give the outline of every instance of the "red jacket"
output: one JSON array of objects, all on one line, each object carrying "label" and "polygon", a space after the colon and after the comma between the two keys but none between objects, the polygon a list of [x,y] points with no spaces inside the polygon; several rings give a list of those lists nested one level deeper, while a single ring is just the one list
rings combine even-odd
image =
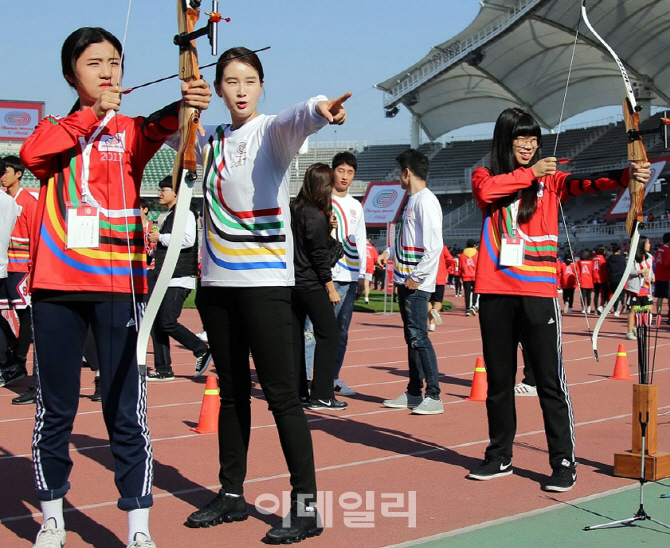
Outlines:
[{"label": "red jacket", "polygon": [[366,274],[374,274],[375,264],[379,254],[375,247],[371,242],[367,242],[366,247],[367,251],[366,252]]},{"label": "red jacket", "polygon": [[[144,237],[139,208],[139,190],[145,166],[167,138],[178,129],[178,102],[147,118],[129,118],[118,113],[106,122],[98,120],[90,107],[63,118],[50,116],[42,120],[21,148],[21,161],[41,182],[39,201],[33,225],[34,241],[31,251],[32,266],[31,291],[38,289],[111,293],[131,293],[131,266],[135,292],[147,293]],[[100,214],[100,244],[98,248],[81,248],[71,249],[67,247],[68,209],[82,205],[83,176],[88,171],[89,206],[97,206]]]},{"label": "red jacket", "polygon": [[446,245],[443,248],[441,257],[438,264],[438,271],[436,281],[436,285],[446,285],[447,275],[451,266],[453,265],[454,261],[453,257],[448,249]]},{"label": "red jacket", "polygon": [[474,281],[476,276],[478,257],[478,253],[476,248],[467,248],[460,254],[459,259],[460,275],[463,281]]},{"label": "red jacket", "polygon": [[519,224],[517,233],[525,242],[525,254],[522,267],[500,266],[501,237],[510,234],[512,207],[500,205],[500,199],[514,195],[518,191],[531,186],[535,178],[532,169],[521,167],[510,173],[494,176],[487,168],[477,167],[472,176],[473,194],[483,213],[482,233],[476,279],[476,293],[481,294],[500,294],[551,297],[557,297],[557,261],[559,200],[564,201],[573,195],[596,192],[605,189],[621,188],[625,185],[618,179],[603,178],[595,179],[581,179],[577,176],[557,171],[555,175],[541,178],[536,212],[528,222]]},{"label": "red jacket", "polygon": [[559,263],[562,265],[561,270],[561,279],[560,284],[563,289],[573,289],[577,286],[575,263],[571,263],[569,266],[564,263]]},{"label": "red jacket", "polygon": [[18,216],[11,235],[8,253],[8,272],[30,272],[30,266],[31,233],[38,202],[30,192],[24,188],[20,188],[18,192],[14,197],[19,209]]},{"label": "red jacket", "polygon": [[602,255],[596,255],[593,259],[593,279],[594,283],[599,284],[605,284],[609,282],[609,277],[605,257]]},{"label": "red jacket", "polygon": [[582,289],[593,289],[594,285],[593,266],[593,260],[580,260],[577,262],[578,266],[579,278]]},{"label": "red jacket", "polygon": [[655,257],[654,266],[654,272],[656,281],[670,281],[670,246],[664,243],[658,250]]}]

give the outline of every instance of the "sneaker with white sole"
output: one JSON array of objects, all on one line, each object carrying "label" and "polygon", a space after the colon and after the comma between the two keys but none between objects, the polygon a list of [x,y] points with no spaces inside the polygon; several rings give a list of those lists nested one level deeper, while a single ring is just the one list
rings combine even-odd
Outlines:
[{"label": "sneaker with white sole", "polygon": [[335,395],[346,396],[352,396],[357,395],[355,391],[347,386],[341,379],[339,379],[334,381],[334,389]]},{"label": "sneaker with white sole", "polygon": [[444,408],[443,403],[440,399],[436,399],[426,396],[421,403],[412,410],[412,413],[416,414],[427,415],[431,415],[444,413]]},{"label": "sneaker with white sole", "polygon": [[383,405],[387,407],[394,408],[414,409],[415,408],[422,403],[423,399],[422,396],[412,396],[405,392],[397,398],[393,399],[384,400]]},{"label": "sneaker with white sole", "polygon": [[544,491],[557,492],[565,492],[571,490],[574,486],[576,482],[576,465],[565,460],[564,460],[562,464],[553,468],[552,475],[544,486]]},{"label": "sneaker with white sole", "polygon": [[496,458],[492,459],[487,458],[478,466],[469,473],[467,477],[474,480],[485,481],[510,475],[513,473],[513,469],[511,460],[505,460]]},{"label": "sneaker with white sole", "polygon": [[637,338],[635,334],[631,332],[627,332],[629,333],[626,333],[626,339],[629,340],[636,340]]},{"label": "sneaker with white sole", "polygon": [[442,319],[438,311],[434,309],[430,309],[430,315],[433,319],[435,323],[435,325],[439,326],[443,324]]},{"label": "sneaker with white sole", "polygon": [[139,532],[135,534],[133,541],[129,544],[127,548],[157,548],[155,543],[146,535],[143,533]]},{"label": "sneaker with white sole", "polygon": [[523,382],[519,382],[514,388],[515,395],[520,396],[533,396],[537,395],[537,389],[535,386],[529,385]]},{"label": "sneaker with white sole", "polygon": [[41,527],[36,538],[33,548],[63,548],[66,540],[66,533],[64,529],[58,528],[56,526],[56,520],[53,518],[49,518]]},{"label": "sneaker with white sole", "polygon": [[146,376],[147,381],[172,381],[176,379],[172,371],[167,373],[157,371],[153,371]]},{"label": "sneaker with white sole", "polygon": [[429,332],[434,332],[435,330],[435,324],[432,323],[428,325],[428,328],[427,328]]},{"label": "sneaker with white sole", "polygon": [[201,355],[196,357],[195,364],[195,368],[194,377],[198,377],[202,375],[209,367],[211,363],[212,357],[211,352],[209,348]]},{"label": "sneaker with white sole", "polygon": [[312,399],[309,404],[307,409],[314,410],[345,410],[348,406],[347,402],[340,401],[334,398],[328,399]]}]

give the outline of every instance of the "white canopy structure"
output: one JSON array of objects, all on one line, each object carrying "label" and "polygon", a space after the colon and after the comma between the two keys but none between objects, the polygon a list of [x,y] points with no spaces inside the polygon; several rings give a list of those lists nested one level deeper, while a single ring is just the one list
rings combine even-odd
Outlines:
[{"label": "white canopy structure", "polygon": [[[489,0],[480,2],[481,10],[471,25],[453,38],[435,47],[419,62],[375,87],[384,91],[384,108],[391,117],[400,104],[404,105],[432,141],[456,128],[484,122],[493,122],[504,108],[520,106],[533,114],[542,126],[550,130],[558,124],[573,50],[574,58],[563,119],[597,107],[621,104],[625,96],[622,77],[613,58],[580,20],[582,0]],[[587,2],[587,12],[592,25],[621,58],[630,76],[645,118],[651,105],[670,106],[670,0],[592,0]],[[574,46],[578,22],[579,35]]]}]

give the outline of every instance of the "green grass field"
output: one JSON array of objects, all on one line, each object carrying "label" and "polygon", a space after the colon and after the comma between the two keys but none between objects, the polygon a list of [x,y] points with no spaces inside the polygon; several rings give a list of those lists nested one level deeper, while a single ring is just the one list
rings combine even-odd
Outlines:
[{"label": "green grass field", "polygon": [[[384,294],[380,291],[371,291],[370,295],[369,304],[365,304],[362,297],[356,300],[354,307],[354,312],[360,312],[375,313],[384,311]],[[195,291],[192,291],[189,296],[185,301],[184,308],[195,308]],[[453,307],[453,303],[449,301],[443,301],[443,310],[449,310]],[[391,311],[391,302],[390,295],[387,299],[387,311]],[[393,302],[393,311],[398,312],[398,304]]]}]

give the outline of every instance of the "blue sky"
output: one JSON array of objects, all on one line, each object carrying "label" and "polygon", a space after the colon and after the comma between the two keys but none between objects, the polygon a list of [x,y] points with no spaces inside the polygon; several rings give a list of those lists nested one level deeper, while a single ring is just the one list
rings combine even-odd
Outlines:
[{"label": "blue sky", "polygon": [[[383,93],[372,86],[402,71],[425,56],[432,46],[442,43],[468,26],[479,12],[479,1],[472,0],[251,0],[232,2],[220,0],[219,11],[232,22],[219,24],[219,54],[229,47],[244,45],[254,50],[271,45],[271,50],[261,53],[266,78],[264,95],[259,106],[259,112],[271,114],[320,92],[332,98],[351,90],[355,95],[347,102],[348,120],[344,126],[325,127],[316,137],[321,141],[397,141],[409,142],[410,116],[403,106],[396,118],[386,119],[382,105]],[[2,2],[3,29],[0,38],[6,72],[0,82],[0,99],[45,101],[47,113],[66,115],[77,97],[61,76],[60,50],[65,37],[81,26],[102,26],[123,40],[129,0],[22,0],[14,2]],[[127,34],[124,85],[129,87],[177,73],[179,52],[172,42],[176,29],[176,0],[133,0]],[[179,98],[179,82],[172,80],[131,93],[123,98],[122,112],[128,115],[145,115]],[[221,100],[216,98],[202,119],[207,125],[228,122],[228,115]],[[201,65],[215,61],[205,38],[197,42]],[[606,107],[577,119],[601,119],[620,112],[618,107]],[[462,134],[489,135],[493,124],[456,131]],[[210,84],[215,73],[213,67],[203,72]],[[211,1],[203,0],[203,12],[210,9]]]},{"label": "blue sky", "polygon": [[[266,77],[265,95],[259,108],[261,112],[271,114],[320,92],[332,98],[350,90],[355,94],[347,103],[348,121],[344,126],[326,128],[319,133],[318,140],[358,141],[409,140],[410,118],[404,108],[395,119],[385,119],[382,104],[383,93],[372,86],[401,71],[427,54],[431,46],[441,43],[468,26],[479,12],[479,3],[473,0],[336,0],[239,0],[235,2],[219,1],[219,11],[232,22],[219,24],[219,53],[232,46],[243,45],[253,49],[272,45],[272,50],[261,53]],[[77,97],[62,78],[59,50],[68,34],[81,26],[101,26],[123,39],[129,0],[21,0],[16,2],[3,2],[3,31],[0,35],[0,49],[3,53],[5,74],[0,83],[0,99],[45,101],[47,113],[66,114]],[[178,53],[172,42],[176,29],[176,0],[133,0],[127,36],[124,85],[128,87],[176,73]],[[147,114],[178,98],[179,82],[172,80],[131,93],[123,99],[122,112],[128,115]],[[222,101],[217,97],[204,117],[205,124],[228,122]],[[201,64],[214,62],[206,39],[201,38],[198,47]],[[203,72],[210,83],[214,76],[214,68]],[[203,11],[209,11],[212,2],[203,0]]]}]

